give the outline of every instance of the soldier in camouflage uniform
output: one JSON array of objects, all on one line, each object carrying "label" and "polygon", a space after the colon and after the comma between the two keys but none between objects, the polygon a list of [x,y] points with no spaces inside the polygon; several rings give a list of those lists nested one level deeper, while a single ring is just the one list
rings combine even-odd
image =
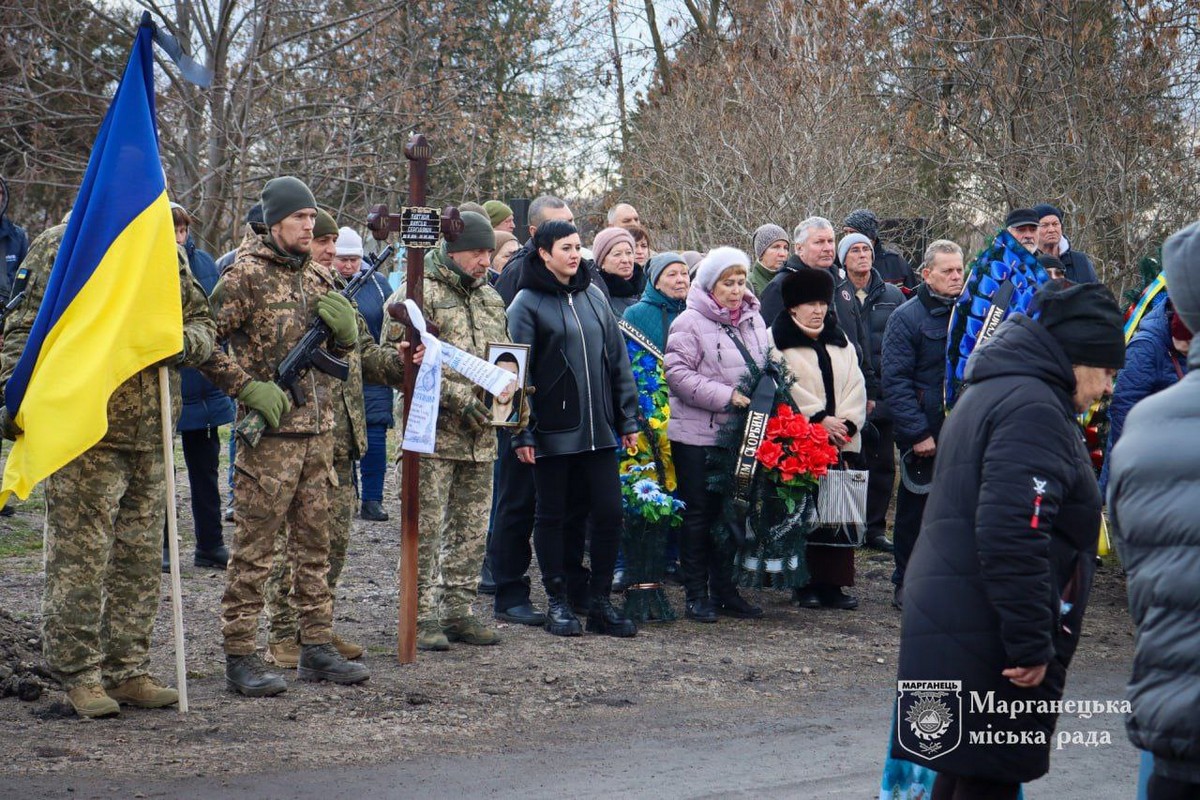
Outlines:
[{"label": "soldier in camouflage uniform", "polygon": [[[104,717],[119,714],[119,703],[151,708],[176,704],[177,692],[158,683],[147,671],[150,640],[160,596],[160,552],[166,507],[166,489],[162,447],[158,364],[136,373],[113,392],[107,406],[108,429],[101,441],[47,478],[44,483],[46,503],[45,584],[42,605],[44,655],[51,671],[68,692],[69,701],[81,717]],[[8,381],[28,339],[67,226],[59,224],[43,233],[33,244],[25,264],[29,269],[26,301],[5,323],[0,381]],[[184,327],[183,353],[170,360],[170,367],[195,366],[208,359],[214,345],[215,327],[205,294],[188,269],[186,253],[179,247],[179,275]],[[170,369],[171,415],[177,421],[181,410],[179,369]]]},{"label": "soldier in camouflage uniform", "polygon": [[[403,372],[397,369],[392,348],[381,348],[370,334],[365,322],[359,314],[359,343],[349,357],[350,373],[348,380],[338,386],[339,396],[334,404],[334,471],[339,479],[332,498],[328,582],[331,593],[335,590],[345,562],[355,506],[354,463],[366,450],[366,421],[362,389],[364,371],[374,382],[387,383],[402,388]],[[299,658],[297,615],[288,602],[291,591],[291,572],[285,552],[286,530],[282,528],[277,538],[275,561],[265,589],[269,631],[268,661],[290,670],[297,667]],[[343,287],[350,276],[340,275],[333,267],[338,229],[334,220],[327,212],[319,209],[313,233],[313,260],[330,269],[338,288]],[[335,634],[333,638],[334,647],[345,657],[352,660],[361,657],[364,648]]]},{"label": "soldier in camouflage uniform", "polygon": [[[286,690],[286,682],[257,656],[255,641],[265,582],[270,572],[276,534],[286,522],[288,529],[287,551],[293,575],[290,601],[300,617],[299,679],[349,683],[365,681],[370,674],[363,665],[349,662],[332,646],[332,598],[327,579],[333,489],[339,480],[333,468],[335,404],[339,398],[338,380],[313,369],[300,383],[307,402],[292,409],[288,395],[270,380],[278,364],[300,339],[316,313],[332,328],[329,351],[339,359],[351,355],[360,334],[352,304],[335,291],[337,285],[329,271],[309,258],[317,204],[308,187],[294,177],[275,178],[265,186],[261,197],[268,234],[247,238],[211,295],[219,336],[230,344],[230,356],[218,351],[203,371],[216,384],[239,399],[240,412],[259,411],[270,426],[257,447],[239,446],[235,464],[235,539],[221,611],[228,687],[247,696],[268,696]],[[390,353],[398,371],[399,355]]]},{"label": "soldier in camouflage uniform", "polygon": [[[445,367],[436,431],[436,452],[422,458],[419,486],[420,516],[417,646],[423,650],[448,650],[450,640],[486,646],[499,642],[496,632],[480,623],[471,613],[471,602],[476,597],[492,495],[493,465],[497,455],[495,430],[490,424],[491,416],[472,382]],[[466,228],[456,241],[444,243],[425,256],[423,316],[440,328],[440,340],[482,358],[489,342],[508,342],[505,306],[500,296],[485,279],[496,240],[488,217],[468,211],[462,215]],[[390,342],[404,338],[404,326],[387,318],[384,337]],[[403,284],[388,302],[402,302],[406,291]]]}]

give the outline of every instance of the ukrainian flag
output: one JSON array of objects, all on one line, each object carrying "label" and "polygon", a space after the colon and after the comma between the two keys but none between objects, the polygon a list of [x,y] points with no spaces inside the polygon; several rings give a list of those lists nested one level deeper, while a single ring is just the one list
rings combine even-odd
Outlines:
[{"label": "ukrainian flag", "polygon": [[176,243],[157,143],[151,25],[140,26],[127,67],[101,127],[26,346],[4,393],[11,418],[25,431],[12,448],[5,468],[0,503],[12,492],[25,499],[36,484],[99,442],[108,430],[106,411],[110,395],[125,381],[143,369],[181,351],[183,332]]}]

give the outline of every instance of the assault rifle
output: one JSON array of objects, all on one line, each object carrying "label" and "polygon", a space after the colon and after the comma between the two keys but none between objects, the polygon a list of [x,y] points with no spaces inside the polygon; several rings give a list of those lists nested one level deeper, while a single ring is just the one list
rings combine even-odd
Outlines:
[{"label": "assault rifle", "polygon": [[[317,315],[299,341],[277,366],[273,382],[290,394],[295,406],[305,406],[308,400],[300,383],[312,368],[343,381],[349,378],[349,363],[329,353],[324,346],[333,333],[326,322]],[[379,268],[395,253],[396,244],[391,244],[372,259],[366,259],[368,266],[355,275],[341,291],[341,295],[351,300]],[[267,426],[265,418],[258,411],[250,411],[235,428],[236,434],[250,447],[256,447]]]},{"label": "assault rifle", "polygon": [[0,327],[2,327],[4,320],[14,311],[19,307],[25,298],[26,292],[22,290],[12,297],[7,304],[0,308]]}]

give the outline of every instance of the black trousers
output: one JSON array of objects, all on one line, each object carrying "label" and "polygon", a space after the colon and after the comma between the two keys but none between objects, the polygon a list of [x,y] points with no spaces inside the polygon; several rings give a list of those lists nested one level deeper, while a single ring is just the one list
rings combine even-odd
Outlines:
[{"label": "black trousers", "polygon": [[731,542],[719,545],[713,533],[713,528],[721,512],[722,496],[707,489],[706,454],[711,448],[671,441],[671,452],[675,464],[679,499],[685,503],[679,546],[680,558],[680,572],[688,601],[711,596],[718,600],[731,598],[737,593],[732,580],[734,550]]},{"label": "black trousers", "polygon": [[[493,520],[487,543],[486,555],[496,587],[494,609],[499,612],[530,602],[530,583],[527,574],[532,561],[531,535],[533,531],[536,505],[536,491],[533,467],[520,463],[511,447],[511,434],[501,429],[498,433],[499,456],[495,476]],[[564,563],[568,584],[567,589],[573,603],[583,604],[586,600],[590,578],[590,571],[583,566],[587,510],[571,508],[564,538]]]},{"label": "black trousers", "polygon": [[957,777],[938,772],[932,791],[932,800],[1016,800],[1020,790],[1020,783],[1003,783],[980,778]]},{"label": "black trousers", "polygon": [[870,447],[864,440],[862,456],[865,462],[865,468],[869,471],[867,499],[867,537],[871,538],[877,534],[887,534],[886,516],[893,497],[896,475],[896,459],[894,439],[894,427],[891,420],[873,420],[872,423],[878,432],[878,438]]},{"label": "black trousers", "polygon": [[563,591],[578,602],[578,583],[571,587],[571,565],[575,560],[574,544],[568,545],[568,539],[582,539],[584,527],[590,531],[589,559],[591,570],[586,596],[607,598],[611,590],[614,569],[624,521],[616,448],[553,457],[539,456],[533,468],[536,487],[536,507],[534,527],[534,541],[544,585],[548,594]]},{"label": "black trousers", "polygon": [[[197,550],[214,550],[223,544],[219,474],[220,441],[217,427],[180,432],[190,488],[192,513]],[[164,547],[166,547],[166,533],[164,529]]]},{"label": "black trousers", "polygon": [[902,586],[906,568],[916,544],[928,495],[915,494],[909,491],[901,482],[897,490],[896,517],[893,537],[895,568],[892,581],[896,586]]}]

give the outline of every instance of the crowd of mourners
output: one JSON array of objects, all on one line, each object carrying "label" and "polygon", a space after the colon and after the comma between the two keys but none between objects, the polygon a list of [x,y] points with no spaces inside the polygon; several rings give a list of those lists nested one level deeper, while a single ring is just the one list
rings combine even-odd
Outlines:
[{"label": "crowd of mourners", "polygon": [[[1077,420],[1118,386],[1110,411],[1112,442],[1148,429],[1134,405],[1182,379],[1200,300],[1181,291],[1152,309],[1126,353],[1121,310],[1090,262],[1064,235],[1064,214],[1049,203],[1012,210],[997,231],[1024,250],[1045,280],[1027,314],[1012,314],[970,359],[963,396],[948,416],[945,391],[951,316],[969,277],[962,246],[945,238],[927,243],[913,261],[882,237],[879,216],[857,208],[839,222],[812,215],[788,230],[768,221],[740,241],[679,252],[658,247],[635,206],[619,202],[590,236],[561,198],[541,195],[523,210],[520,230],[512,208],[498,200],[460,205],[463,231],[424,253],[423,314],[441,341],[509,368],[519,379],[495,398],[444,367],[433,452],[421,458],[417,646],[425,651],[501,643],[497,627],[471,610],[478,593],[491,594],[494,620],[543,628],[551,635],[634,637],[647,619],[674,619],[661,587],[682,585],[686,621],[760,618],[765,612],[739,590],[747,585],[782,587],[800,609],[855,610],[855,548],[803,540],[766,570],[805,578],[748,585],[738,568],[744,543],[729,534],[729,499],[714,479],[763,374],[785,375],[783,398],[836,452],[837,464],[867,474],[865,515],[848,543],[894,554],[893,605],[902,612],[900,679],[958,681],[1008,700],[1060,698],[1094,572],[1102,499]],[[377,271],[350,302],[339,292],[371,258],[360,232],[333,219],[301,180],[281,176],[266,183],[236,248],[216,260],[196,245],[189,211],[172,203],[185,317],[180,433],[191,490],[195,567],[229,570],[221,611],[228,688],[254,698],[287,690],[281,670],[296,669],[301,680],[354,684],[369,678],[362,647],[334,631],[334,591],[345,561],[352,517],[382,523],[389,434],[403,417],[407,325],[386,311],[408,293],[402,269]],[[178,694],[149,675],[146,657],[157,598],[158,547],[168,570],[163,503],[152,471],[103,459],[144,446],[108,435],[73,467],[78,475],[128,468],[150,487],[133,500],[134,479],[99,493],[112,514],[90,522],[95,535],[81,536],[76,484],[47,480],[47,584],[43,610],[46,661],[82,717],[116,716],[121,703],[153,708],[175,704]],[[893,755],[937,770],[934,798],[1011,797],[1048,769],[1048,748],[971,746],[935,760],[911,752],[898,734]],[[21,263],[26,303],[6,320],[1,380],[7,380],[31,327],[65,227],[56,225],[32,242],[5,215],[0,203],[0,248],[8,297]],[[1155,754],[1156,799],[1200,781],[1196,722],[1144,712],[1134,703],[1133,741]],[[273,368],[316,316],[328,324],[330,353],[350,362],[349,381],[311,372],[302,406],[271,380]],[[665,505],[678,524],[658,526],[653,540],[630,510],[630,494]],[[1129,444],[1102,475],[1112,498],[1145,490],[1119,456],[1139,452]],[[220,475],[221,428],[258,414],[265,428],[261,442],[228,434],[230,470]],[[1138,664],[1170,672],[1171,655],[1147,627]],[[1113,526],[1135,555],[1139,505]],[[1053,730],[1054,714],[1002,721],[1001,728]],[[1168,251],[1167,271],[1189,267],[1191,239]],[[1161,684],[1135,675],[1134,699],[1160,698]],[[529,575],[535,553],[546,605],[534,601]],[[270,632],[264,659],[256,639],[264,607]],[[626,601],[641,591],[660,599],[651,611]],[[1158,606],[1131,594],[1137,622]],[[1169,600],[1195,611],[1195,588]],[[22,435],[5,411],[5,436]]]}]

